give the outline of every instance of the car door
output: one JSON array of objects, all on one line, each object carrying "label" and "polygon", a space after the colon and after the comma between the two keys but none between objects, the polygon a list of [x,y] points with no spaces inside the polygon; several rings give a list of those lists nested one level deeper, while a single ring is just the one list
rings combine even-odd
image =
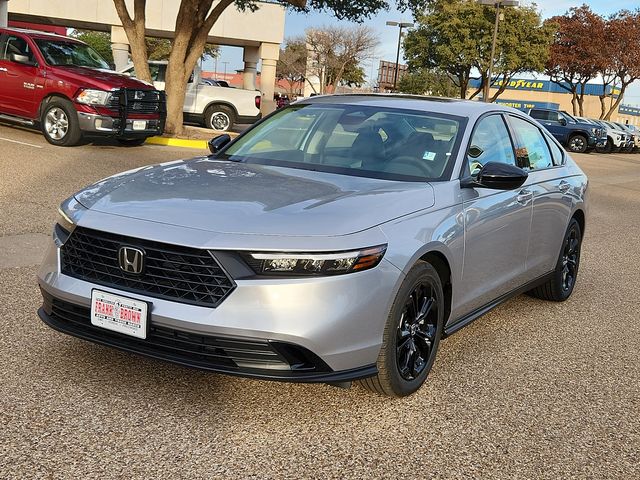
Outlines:
[{"label": "car door", "polygon": [[558,141],[562,143],[566,143],[567,139],[567,130],[566,126],[567,122],[561,115],[560,112],[554,111],[548,111],[545,119],[539,120],[545,127]]},{"label": "car door", "polygon": [[[7,35],[3,45],[3,49],[0,53],[0,70],[2,74],[2,88],[0,88],[0,104],[4,113],[21,117],[32,118],[36,110],[35,105],[35,95],[37,71],[35,55],[32,47],[26,38],[18,34],[11,33]],[[12,60],[12,55],[20,55],[27,58],[29,64],[19,63]]]},{"label": "car door", "polygon": [[[464,239],[464,254],[462,278],[456,293],[459,315],[465,315],[487,304],[521,285],[523,281],[532,210],[532,193],[525,188],[510,190],[497,190],[482,188],[466,188],[461,190],[463,205]],[[475,126],[469,143],[462,176],[475,175],[483,165],[489,162],[498,162],[516,165],[515,151],[505,120],[501,114],[491,114],[480,119]]]},{"label": "car door", "polygon": [[572,209],[572,196],[579,187],[578,182],[574,185],[567,169],[564,164],[564,152],[545,132],[532,122],[519,116],[509,115],[508,120],[513,131],[517,147],[519,165],[528,171],[528,178],[523,187],[533,193],[533,201],[531,227],[526,263],[526,280],[531,281],[548,273],[554,269],[558,258],[562,241],[568,224]]}]

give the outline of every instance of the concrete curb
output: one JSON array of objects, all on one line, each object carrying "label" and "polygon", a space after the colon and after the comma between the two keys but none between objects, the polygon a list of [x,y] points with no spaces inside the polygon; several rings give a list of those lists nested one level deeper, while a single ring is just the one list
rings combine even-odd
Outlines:
[{"label": "concrete curb", "polygon": [[208,150],[208,142],[204,140],[195,140],[175,138],[159,137],[148,137],[145,143],[149,144],[167,146]]}]

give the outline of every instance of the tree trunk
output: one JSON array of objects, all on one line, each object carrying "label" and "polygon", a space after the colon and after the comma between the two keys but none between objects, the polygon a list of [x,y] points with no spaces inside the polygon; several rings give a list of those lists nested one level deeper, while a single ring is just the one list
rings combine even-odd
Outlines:
[{"label": "tree trunk", "polygon": [[606,111],[606,104],[605,102],[607,97],[606,94],[601,94],[599,96],[601,108],[601,115],[600,113],[599,119],[603,119],[605,117]]},{"label": "tree trunk", "polygon": [[511,80],[513,77],[513,75],[508,75],[504,74],[503,77],[503,81],[502,83],[496,92],[491,98],[490,101],[491,103],[495,103],[499,96],[503,94],[508,84]]},{"label": "tree trunk", "polygon": [[573,115],[576,116],[578,115],[578,99],[577,92],[575,89],[572,93],[572,98],[571,102],[572,104]]},{"label": "tree trunk", "polygon": [[460,98],[462,99],[466,99],[468,87],[469,80],[464,75],[460,76],[461,75],[458,76],[460,91]]},{"label": "tree trunk", "polygon": [[145,39],[145,30],[146,16],[145,12],[146,6],[146,0],[134,0],[134,16],[132,20],[124,0],[114,0],[114,5],[126,34],[129,41],[131,54],[137,78],[147,82],[152,83],[151,75],[148,63],[148,54]]},{"label": "tree trunk", "polygon": [[605,120],[609,121],[613,112],[618,109],[619,106],[622,101],[627,87],[631,82],[623,82],[621,88],[620,93],[619,93],[617,98],[613,105],[612,105],[604,117],[604,121]]},{"label": "tree trunk", "polygon": [[182,0],[180,6],[176,20],[175,33],[166,73],[167,115],[165,127],[165,132],[171,134],[180,134],[183,130],[183,110],[188,80],[204,50],[208,34],[215,23],[227,7],[232,4],[234,0],[222,0],[209,12],[214,0]]}]

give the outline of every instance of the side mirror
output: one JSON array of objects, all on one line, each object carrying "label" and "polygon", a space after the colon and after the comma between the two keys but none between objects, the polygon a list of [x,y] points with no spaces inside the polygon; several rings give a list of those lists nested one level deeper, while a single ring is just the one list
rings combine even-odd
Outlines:
[{"label": "side mirror", "polygon": [[211,153],[216,154],[219,152],[227,145],[231,142],[231,138],[229,134],[224,134],[217,136],[212,139],[208,142],[208,146]]},{"label": "side mirror", "polygon": [[31,62],[28,56],[19,54],[12,53],[11,55],[10,53],[10,61],[16,63],[32,66],[36,65],[35,64],[34,62]]},{"label": "side mirror", "polygon": [[566,119],[561,117],[559,120],[559,123],[564,126],[568,125],[567,124],[567,120]]},{"label": "side mirror", "polygon": [[527,172],[520,168],[512,165],[496,162],[488,162],[481,169],[476,178],[472,177],[467,177],[461,180],[461,188],[485,188],[501,190],[512,190],[518,188],[524,184],[528,176]]}]

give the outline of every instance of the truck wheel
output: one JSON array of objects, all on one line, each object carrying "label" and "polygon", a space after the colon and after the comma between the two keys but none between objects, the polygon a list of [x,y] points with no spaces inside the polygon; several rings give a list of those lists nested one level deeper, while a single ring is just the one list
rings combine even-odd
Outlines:
[{"label": "truck wheel", "polygon": [[214,130],[223,131],[229,131],[233,126],[235,122],[235,115],[231,108],[223,105],[214,105],[207,108],[204,116],[205,122],[205,126]]},{"label": "truck wheel", "polygon": [[121,138],[117,139],[118,143],[119,143],[124,146],[129,147],[135,147],[143,145],[147,139],[144,137],[141,138],[125,139]]},{"label": "truck wheel", "polygon": [[582,135],[578,134],[574,134],[569,138],[568,147],[571,152],[576,153],[585,153],[588,147],[587,139]]},{"label": "truck wheel", "polygon": [[66,99],[56,98],[47,103],[43,108],[41,120],[41,128],[46,140],[50,143],[57,146],[72,146],[78,144],[82,136],[76,111],[72,103]]}]

